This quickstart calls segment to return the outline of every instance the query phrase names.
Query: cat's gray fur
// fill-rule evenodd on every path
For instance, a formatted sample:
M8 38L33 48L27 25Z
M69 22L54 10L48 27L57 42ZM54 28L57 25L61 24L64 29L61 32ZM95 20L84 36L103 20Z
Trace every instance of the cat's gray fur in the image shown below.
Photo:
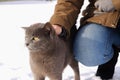
M30 63L31 69L33 73L34 77L34 80L44 80L46 76L50 78L50 80L62 80L62 73L65 67L69 64L74 71L75 75L75 80L80 80L79 74L79 70L78 63L74 58L71 50L69 46L69 40L63 40L57 36L55 32L50 23L43 24L41 23L36 23L38 24L34 24L29 27L24 27L25 31L25 36L26 45L30 53ZM36 38L36 42L35 40ZM70 74L69 72L68 74Z

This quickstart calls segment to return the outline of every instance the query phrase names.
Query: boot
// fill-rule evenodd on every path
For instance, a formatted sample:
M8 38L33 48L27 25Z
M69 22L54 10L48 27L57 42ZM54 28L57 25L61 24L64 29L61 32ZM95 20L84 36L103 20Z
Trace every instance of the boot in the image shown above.
M113 78L113 75L115 70L115 66L117 62L119 54L117 53L119 53L119 49L115 47L114 48L114 54L112 59L108 62L104 64L98 66L97 73L96 71L96 76L98 76L103 80L108 80Z

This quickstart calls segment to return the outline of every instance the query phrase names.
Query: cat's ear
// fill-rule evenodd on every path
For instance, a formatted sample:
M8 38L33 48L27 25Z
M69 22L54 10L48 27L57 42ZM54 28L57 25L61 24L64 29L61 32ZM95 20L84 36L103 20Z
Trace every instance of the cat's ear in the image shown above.
M48 32L51 38L53 39L54 34L55 36L55 31L52 26L48 21L44 26L44 27Z
M21 27L22 29L27 30L28 27Z
M53 30L52 29L52 26L48 21L44 26L45 29L49 31Z
M48 21L44 26L44 29L51 33L54 33L55 32L52 26Z

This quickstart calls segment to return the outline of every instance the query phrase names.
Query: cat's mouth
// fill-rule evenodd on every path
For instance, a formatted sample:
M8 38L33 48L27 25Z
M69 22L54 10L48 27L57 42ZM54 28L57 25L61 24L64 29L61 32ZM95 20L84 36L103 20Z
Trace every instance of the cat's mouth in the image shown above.
M36 50L34 49L29 45L31 44L26 44L26 47L30 50Z
M25 43L26 47L30 50L35 50L30 43Z
M39 50L38 49L28 48L30 52L38 52Z
M43 50L40 48L35 48L34 46L34 48L30 46L28 46L26 47L30 50L29 51L33 52L37 52Z
M34 50L38 50L37 49L30 46L27 46L27 47L30 51Z

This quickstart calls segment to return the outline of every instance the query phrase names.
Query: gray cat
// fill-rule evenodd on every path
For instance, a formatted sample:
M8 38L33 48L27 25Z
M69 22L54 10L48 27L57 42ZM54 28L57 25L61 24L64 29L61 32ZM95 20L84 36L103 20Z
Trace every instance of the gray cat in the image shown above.
M65 67L69 64L74 71L75 75L75 80L80 80L79 74L79 70L78 63L74 58L71 50L69 46L69 40L66 40L66 41L58 37L55 32L50 23L43 24L41 23L36 23L38 24L34 24L29 27L24 27L25 31L25 39L26 45L30 53L30 63L31 69L33 73L34 77L34 80L45 80L45 76L49 77L50 79L51 80L62 80L62 73ZM70 74L69 72L68 74Z

